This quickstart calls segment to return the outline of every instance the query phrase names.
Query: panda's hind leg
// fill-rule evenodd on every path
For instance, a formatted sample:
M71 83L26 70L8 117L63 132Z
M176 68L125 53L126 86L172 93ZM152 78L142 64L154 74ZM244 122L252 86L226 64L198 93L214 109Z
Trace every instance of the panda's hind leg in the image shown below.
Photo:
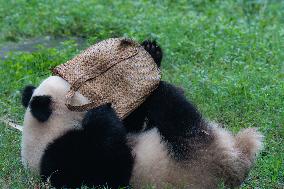
M159 67L160 67L163 55L161 47L159 46L155 40L146 40L141 43L141 44L147 52L151 55L155 62L158 66Z
M245 157L249 159L250 163L254 161L257 154L262 147L262 145L263 135L255 128L247 128L242 130L236 135L235 139L236 141L236 146L242 153Z
M146 103L142 103L139 107L129 114L123 121L123 123L128 132L140 132L142 129L143 131L146 116L147 110ZM162 51L161 47L155 42L157 41L150 40L146 40L141 43L141 44L147 52L151 55L158 67L160 67L163 54Z
M262 136L256 129L252 128L245 129L241 131L235 136L230 132L220 127L216 124L210 123L212 134L214 138L212 142L208 147L204 149L199 152L198 157L201 157L203 162L207 163L207 167L209 167L212 174L223 180L225 185L230 188L234 188L240 186L246 178L254 162L256 156L260 149L262 142Z
M163 138L169 146L174 158L177 160L187 160L196 149L196 145L187 145L192 142L195 143L199 143L206 144L210 138L203 132L203 125L204 125L201 113L195 108L195 106L188 101L182 91L176 87L166 82L161 81L158 87L147 100L147 113L148 123L147 127L156 127Z

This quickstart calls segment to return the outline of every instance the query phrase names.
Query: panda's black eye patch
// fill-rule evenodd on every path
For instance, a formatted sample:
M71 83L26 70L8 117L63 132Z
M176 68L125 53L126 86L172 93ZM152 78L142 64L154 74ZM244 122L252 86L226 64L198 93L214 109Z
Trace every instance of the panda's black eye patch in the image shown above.
M28 106L29 102L36 87L29 85L25 87L22 92L22 104L26 109Z
M50 116L52 112L52 106L51 108L52 103L52 99L51 96L45 95L41 96L34 96L31 101L30 104L30 110L32 114L38 121L43 122L47 121Z

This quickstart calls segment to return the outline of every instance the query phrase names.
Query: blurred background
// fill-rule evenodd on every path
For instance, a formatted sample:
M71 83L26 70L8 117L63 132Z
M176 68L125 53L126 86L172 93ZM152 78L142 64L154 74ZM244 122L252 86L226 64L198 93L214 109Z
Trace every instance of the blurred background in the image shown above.
M140 0L134 1L84 0L0 0L0 117L8 118L17 123L22 124L24 110L20 104L20 91L27 84L37 85L40 81L51 74L50 68L65 62L85 48L98 41L106 38L123 36L132 38L139 41L146 39L155 39L162 47L165 55L162 64L163 79L184 88L187 96L200 110L207 118L221 123L230 130L236 131L246 127L258 127L265 136L265 146L255 166L242 188L284 188L284 150L283 146L284 132L284 1L278 0L188 0L176 1L168 0L152 1ZM0 123L0 188L36 188L40 186L38 178L23 169L20 160L20 144L21 134Z

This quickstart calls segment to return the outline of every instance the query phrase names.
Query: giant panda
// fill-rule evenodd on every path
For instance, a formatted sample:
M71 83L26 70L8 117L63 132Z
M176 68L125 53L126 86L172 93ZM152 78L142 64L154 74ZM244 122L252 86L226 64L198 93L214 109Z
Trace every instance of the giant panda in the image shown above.
M239 186L245 179L261 146L262 135L255 129L251 128L240 131L236 136L216 124L206 121L197 110L185 97L182 90L162 80L157 88L140 107L123 120L119 119L109 103L85 112L72 112L65 105L65 97L70 87L69 83L57 76L50 76L41 83L38 87L28 86L23 90L22 103L26 109L22 141L21 155L24 166L41 175L44 181L48 181L53 187L78 187L83 184L89 186L107 185L112 188L124 187L130 185L136 188L143 188L148 185L158 188L168 187L197 189L208 188L217 188L221 181L228 187ZM159 66L162 55L160 48L154 43L147 41L143 43L146 50L151 54ZM74 103L87 103L88 99L76 92Z

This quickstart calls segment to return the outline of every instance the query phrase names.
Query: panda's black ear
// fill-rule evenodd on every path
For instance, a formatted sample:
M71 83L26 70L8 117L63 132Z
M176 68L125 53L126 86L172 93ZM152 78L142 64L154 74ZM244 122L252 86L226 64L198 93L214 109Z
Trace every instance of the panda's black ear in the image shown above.
M29 85L25 87L22 91L22 104L26 109L28 106L29 102L36 87Z
M30 110L32 114L38 121L43 122L47 121L50 116L52 112L52 100L51 96L45 95L41 95L43 96L33 96L33 97L30 103Z

